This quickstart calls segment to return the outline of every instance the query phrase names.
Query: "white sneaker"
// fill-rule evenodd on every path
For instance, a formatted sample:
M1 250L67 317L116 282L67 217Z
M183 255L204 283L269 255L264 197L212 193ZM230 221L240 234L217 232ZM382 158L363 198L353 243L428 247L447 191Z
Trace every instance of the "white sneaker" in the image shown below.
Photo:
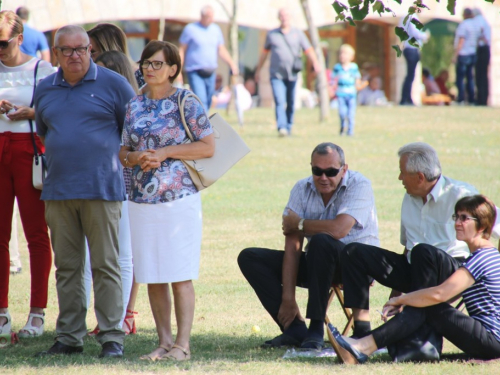
M280 128L278 131L279 138L280 137L284 137L288 136L288 131L284 128Z

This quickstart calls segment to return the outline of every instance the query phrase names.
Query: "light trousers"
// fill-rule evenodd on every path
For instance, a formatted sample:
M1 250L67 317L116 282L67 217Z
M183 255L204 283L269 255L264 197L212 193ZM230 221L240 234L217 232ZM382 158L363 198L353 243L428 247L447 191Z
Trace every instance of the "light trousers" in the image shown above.
M122 286L118 258L119 249L118 240L118 231L122 202L97 200L64 200L58 201L46 200L46 219L50 229L56 269L56 283L59 306L59 314L56 326L57 340L69 346L82 346L87 330L85 321L87 308L84 279L85 255L86 251L85 240L88 240L95 297L95 311L100 331L96 338L101 344L111 341L123 343L124 333L121 329L121 319L123 312Z

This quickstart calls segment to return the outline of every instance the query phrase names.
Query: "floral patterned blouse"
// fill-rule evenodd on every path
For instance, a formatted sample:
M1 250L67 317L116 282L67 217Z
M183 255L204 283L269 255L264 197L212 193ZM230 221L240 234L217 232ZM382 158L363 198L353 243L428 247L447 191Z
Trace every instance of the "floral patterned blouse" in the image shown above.
M178 88L175 93L168 97L156 100L149 98L145 95L140 95L132 99L128 104L122 136L122 144L129 147L134 151L142 151L148 149L158 149L166 146L181 144L188 139L181 121L178 105L178 96L184 97L189 91ZM147 203L152 204L168 202L196 193L197 190L185 166L180 160L168 158L162 162L160 167L144 173L139 165L133 166L129 200L138 203ZM213 132L211 125L202 105L196 99L190 98L186 100L184 112L186 121L195 141L199 140L209 135Z

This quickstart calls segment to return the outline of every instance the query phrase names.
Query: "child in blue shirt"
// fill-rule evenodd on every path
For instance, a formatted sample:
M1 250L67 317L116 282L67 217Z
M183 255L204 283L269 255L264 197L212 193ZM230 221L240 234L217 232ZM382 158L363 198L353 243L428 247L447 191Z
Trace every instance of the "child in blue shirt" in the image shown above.
M339 62L333 67L332 74L332 79L336 87L336 95L338 102L338 110L340 118L340 135L343 135L345 127L347 129L347 135L351 137L354 133L354 119L356 107L356 101L357 91L362 88L361 81L361 75L357 64L353 62L355 53L354 48L347 44L343 44L340 48L339 53Z

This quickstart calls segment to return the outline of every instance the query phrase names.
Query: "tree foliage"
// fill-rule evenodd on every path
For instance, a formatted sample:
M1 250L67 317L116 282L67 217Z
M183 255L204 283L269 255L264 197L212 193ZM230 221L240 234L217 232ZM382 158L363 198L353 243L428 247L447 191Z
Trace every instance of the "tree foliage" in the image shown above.
M367 17L371 8L373 13L377 13L381 16L385 14L391 14L395 17L395 13L390 7L386 5L387 0L385 2L381 0L335 0L332 5L337 14L336 21L340 21L349 22L352 26L356 26L355 21L361 21ZM430 9L422 0L416 0L409 6L407 14L403 21L404 26L409 22L413 23L417 29L421 30L424 26L419 20L413 17L424 9ZM402 42L406 41L413 46L420 47L414 37L410 39L408 34L403 27L396 27L395 33ZM456 0L447 0L447 9L453 16L455 13ZM398 58L402 52L399 45L393 45L392 48L397 52ZM402 4L402 0L390 0L400 4ZM494 0L484 0L493 3Z

